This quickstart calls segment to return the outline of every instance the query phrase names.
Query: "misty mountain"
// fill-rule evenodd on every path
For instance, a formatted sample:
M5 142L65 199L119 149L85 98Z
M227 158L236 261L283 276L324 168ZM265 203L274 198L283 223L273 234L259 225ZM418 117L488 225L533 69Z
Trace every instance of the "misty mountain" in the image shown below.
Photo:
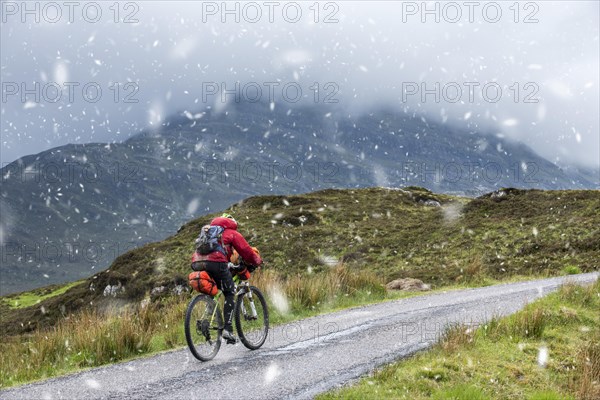
M108 266L116 256L142 244L164 238L193 217L220 210L248 196L259 194L295 194L333 187L342 188L377 186L421 186L439 192L473 196L504 187L555 189L582 189L598 187L595 173L561 169L526 146L486 132L474 132L431 121L419 115L398 113L383 109L367 114L354 114L321 106L292 108L259 103L242 103L218 111L209 108L195 112L186 111L168 119L159 127L142 132L121 143L94 143L62 146L34 155L24 157L3 167L0 203L2 214L0 237L2 242L1 293L5 294L50 284L82 279Z

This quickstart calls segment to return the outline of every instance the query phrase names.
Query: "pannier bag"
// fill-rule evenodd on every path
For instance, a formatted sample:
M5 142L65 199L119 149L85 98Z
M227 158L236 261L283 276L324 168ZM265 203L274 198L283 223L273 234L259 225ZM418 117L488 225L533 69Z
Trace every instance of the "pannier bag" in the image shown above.
M218 290L216 283L210 276L206 271L194 271L189 274L188 278L190 286L196 291L212 296L214 296L217 294Z

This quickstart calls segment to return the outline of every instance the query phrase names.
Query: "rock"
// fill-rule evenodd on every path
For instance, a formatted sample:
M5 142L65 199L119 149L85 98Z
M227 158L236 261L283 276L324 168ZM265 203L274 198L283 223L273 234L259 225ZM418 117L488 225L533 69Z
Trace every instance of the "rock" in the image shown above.
M438 201L430 199L427 200L421 203L424 204L426 206L437 207L441 207L441 205Z
M386 284L386 289L389 290L420 291L427 291L431 289L429 285L418 279L410 278L404 278L400 279L396 279Z
M150 294L151 296L155 296L161 293L166 289L165 286L158 286L160 287L155 287L151 290Z
M115 297L119 294L124 292L125 291L125 287L121 285L121 283L117 284L119 285L107 285L104 290L102 295L106 297L109 296Z
M176 295L181 295L182 293L187 292L187 288L182 285L176 285L172 290L172 292Z
M502 189L492 192L491 196L490 196L492 199L504 197L507 195L507 192Z
M320 223L320 218L316 215L312 213L305 211L297 211L281 217L281 221L282 225L293 227L303 226L308 225L315 225Z

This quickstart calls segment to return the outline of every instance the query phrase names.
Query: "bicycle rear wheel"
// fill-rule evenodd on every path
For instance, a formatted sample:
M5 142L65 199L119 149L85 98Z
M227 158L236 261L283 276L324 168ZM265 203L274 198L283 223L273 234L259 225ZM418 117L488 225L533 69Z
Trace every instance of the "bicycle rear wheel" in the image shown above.
M218 303L211 297L206 295L200 294L193 299L188 306L186 313L184 329L187 343L192 354L198 359L202 361L208 361L214 358L220 349L221 344L222 326L222 315Z
M267 304L263 294L255 286L249 286L249 290L244 293L240 293L237 298L234 312L237 332L240 339L245 346L252 350L260 348L266 340L268 334L269 324L269 318Z

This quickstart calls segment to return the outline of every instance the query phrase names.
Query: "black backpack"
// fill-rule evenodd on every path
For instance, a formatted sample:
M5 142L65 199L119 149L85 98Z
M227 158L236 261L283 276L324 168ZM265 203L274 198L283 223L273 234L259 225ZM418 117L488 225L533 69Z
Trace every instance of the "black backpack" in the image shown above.
M219 251L227 257L226 251L222 243L222 235L224 228L220 226L205 225L202 228L198 238L196 240L196 250L199 254L203 255L207 255L215 251Z

